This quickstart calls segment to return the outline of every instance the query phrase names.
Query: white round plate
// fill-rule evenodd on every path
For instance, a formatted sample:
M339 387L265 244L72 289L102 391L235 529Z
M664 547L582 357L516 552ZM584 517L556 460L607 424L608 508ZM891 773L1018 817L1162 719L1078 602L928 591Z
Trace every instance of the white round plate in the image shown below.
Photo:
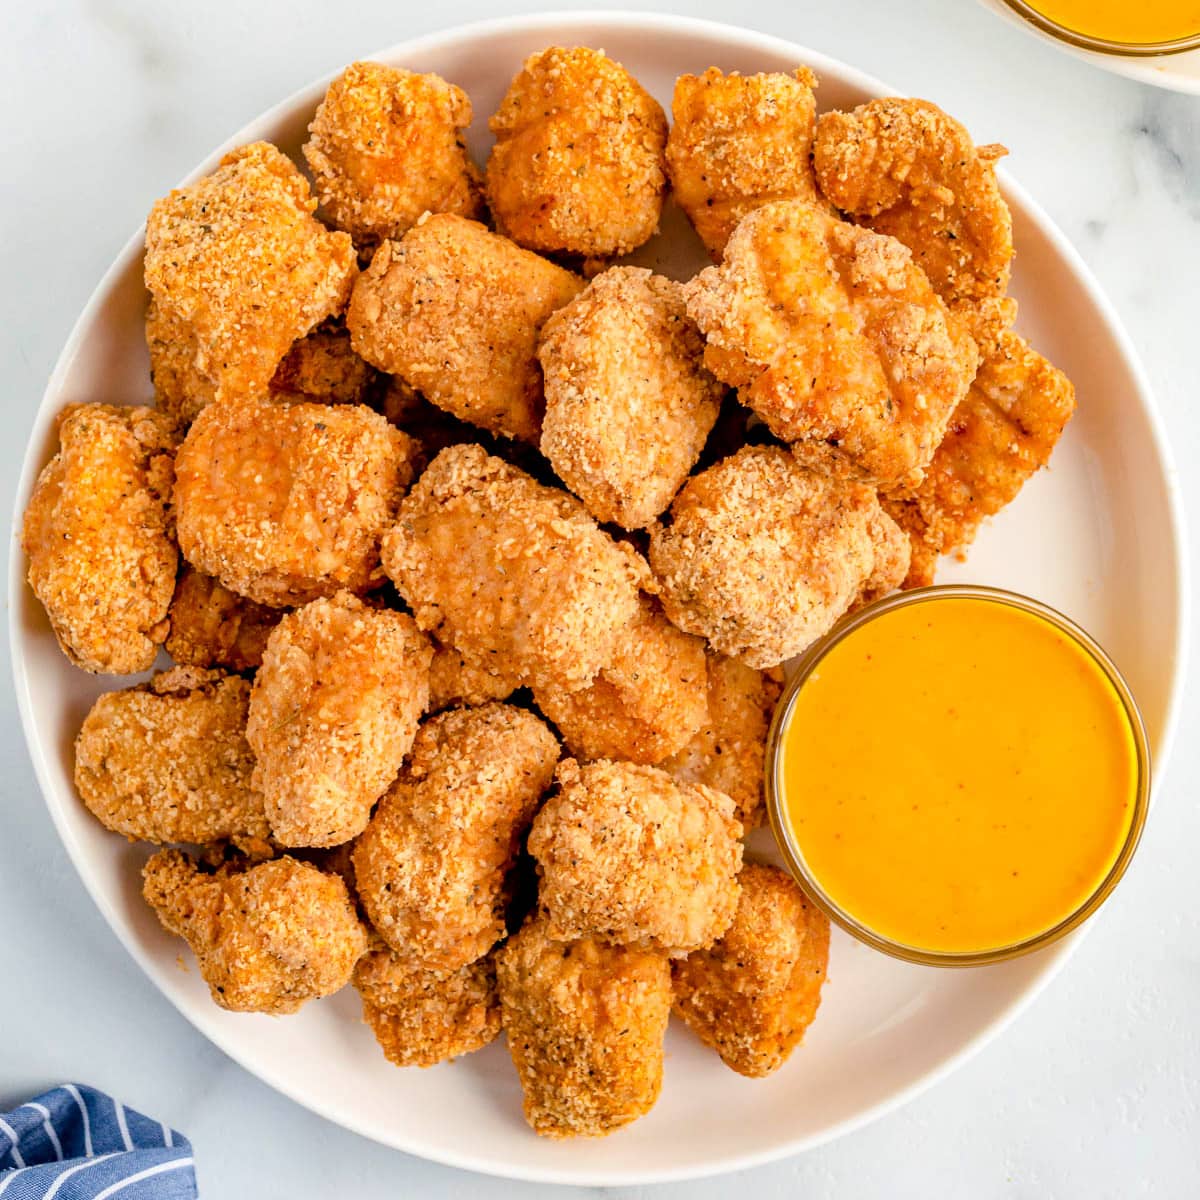
M740 1078L678 1026L669 1031L663 1095L652 1114L605 1140L538 1140L522 1122L519 1087L503 1044L428 1071L395 1069L386 1062L363 1024L352 989L285 1019L227 1013L213 1005L195 969L180 968L181 943L167 936L139 896L139 868L146 852L103 830L79 804L71 784L73 738L93 698L123 681L91 677L68 666L24 580L24 558L14 552L11 577L11 633L16 687L30 750L51 813L77 869L111 926L142 968L196 1027L251 1072L319 1114L383 1143L448 1164L511 1177L595 1185L682 1179L751 1166L831 1139L876 1117L948 1073L1018 1015L1071 952L1069 942L1006 965L953 972L902 964L836 934L822 1009L804 1044L782 1070L764 1082ZM947 568L944 578L1007 586L1037 596L1078 619L1103 642L1131 679L1160 762L1177 706L1185 596L1178 501L1167 451L1146 383L1127 338L1078 256L1021 189L1005 178L1019 248L1013 288L1022 305L1019 327L1075 380L1081 403L1052 464L977 542L968 565ZM539 15L472 26L403 44L376 57L388 63L440 73L468 90L477 114L469 142L481 162L487 150L486 120L527 53L554 43L600 46L624 64L668 107L675 76L714 65L745 72L812 66L821 78L819 101L826 108L853 104L891 90L839 62L769 36L683 18L645 14ZM67 401L149 402L151 394L142 332L141 231L108 272L69 339L39 410L16 503L21 513L38 469L54 451L54 416ZM261 137L294 152L325 86L324 80L298 93L247 127L194 173L211 171L223 150ZM698 243L675 212L639 259L678 274L701 265Z
M1083 59L1108 72L1164 89L1200 95L1200 49L1167 55L1147 56L1125 56L1101 53L1075 46L1045 32L1023 18L1001 0L981 0L982 4L998 15L1034 36L1077 58Z

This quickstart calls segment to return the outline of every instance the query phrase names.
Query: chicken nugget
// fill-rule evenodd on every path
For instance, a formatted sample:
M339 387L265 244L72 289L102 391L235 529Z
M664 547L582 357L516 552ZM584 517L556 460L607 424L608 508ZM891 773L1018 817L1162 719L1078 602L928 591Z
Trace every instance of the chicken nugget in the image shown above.
M904 586L923 586L932 583L938 555L962 550L971 543L981 523L1013 500L1030 477L1047 463L1075 408L1075 390L1066 376L1013 332L1000 334L995 354L986 358L968 393L951 418L950 427L920 485L914 490L883 497L883 505L912 541L912 565Z
M979 361L974 342L945 306L901 242L837 220L807 202L773 202L748 215L727 245L723 266L707 268L684 287L687 309L708 340L704 362L715 375L739 389L739 396L805 464L823 472L890 487L918 482L944 433L952 411L966 391Z
M816 118L815 75L803 66L790 73L726 74L712 66L700 76L685 74L676 79L673 101L673 123L666 148L667 167L675 197L714 259L718 262L732 232L746 214L775 200L793 199L820 202L810 160Z
M743 830L730 797L705 786L679 782L656 767L604 760L581 766L569 758L557 769L559 791L548 799L533 822L527 848L539 865L539 901L547 919L547 935L563 940L590 935L614 942L682 953L711 944L725 932L736 908Z
M59 450L39 475L24 515L20 543L29 560L28 582L44 606L62 650L74 664L94 673L132 674L150 668L168 631L167 612L174 586L178 558L168 508L173 476L174 430L169 420L152 409L85 404L68 406L59 417Z
M329 598L316 600L283 617L271 634L250 700L247 738L257 758L253 779L266 798L266 809L275 838L285 846L331 846L350 840L365 829L374 803L395 778L415 736L418 721L428 702L432 648L408 615L370 607L346 591Z
M502 436L537 442L544 406L542 379L535 353L538 334L547 318L583 288L582 279L464 218L444 213L422 219L398 242L383 242L354 289L346 319L355 351L378 369L399 376L437 406L462 419Z
M613 655L617 637L639 612L639 585L649 580L649 571L632 547L614 541L595 524L577 498L542 484L475 445L459 445L441 452L401 504L396 525L383 539L383 565L421 626L475 665L525 684L577 689L588 684Z
M489 955L445 975L414 968L384 946L372 950L356 965L353 981L362 998L364 1021L370 1026L387 1059L395 1065L427 1067L481 1049L500 1033L501 1019L493 959Z
M674 1010L703 1042L716 1050L728 1067L746 1077L764 1077L779 1069L799 1043L816 1015L828 969L830 926L828 918L810 902L794 881L778 867L747 862L740 875L741 893L735 918L724 936L710 949L697 951L673 963Z
M267 142L257 142L228 153L210 175L155 202L147 221L144 278L154 300L147 337L159 406L181 422L190 422L210 400L262 395L287 349L322 321L344 309L357 271L354 249L347 234L328 232L312 214L317 205L302 174L286 156Z
M254 758L245 736L250 684L240 677L184 668L158 673L149 684L100 695L85 719L75 743L74 783L84 804L105 827L130 839L162 843L182 842L200 844L227 840L248 845L265 842L270 833L261 793L251 783Z
M666 508L695 463L716 420L724 387L702 366L703 340L686 313L680 284L641 268L615 267L600 274L582 293L546 321L538 351L545 382L546 406L540 448L559 476L582 500L596 519L632 529L646 526Z
M350 234L359 251L372 251L383 239L398 239L426 212L450 212L466 217L479 217L482 205L480 172L467 156L462 133L471 123L473 108L465 92L435 74L420 74L374 62L355 62L331 83L309 127L310 139L302 150L311 170L322 216L333 226Z
M781 692L780 680L734 659L709 651L706 674L708 721L680 751L659 764L681 782L706 785L733 798L739 819L747 833L761 824L764 816L763 783L766 741L770 720Z
M295 1013L306 1001L335 993L350 980L355 963L367 949L367 936L341 878L289 857L276 858L245 869L229 864L212 873L203 873L179 850L161 850L152 856L143 868L143 894L167 931L188 941L215 1003L232 1012Z
M773 667L796 655L829 630L866 590L898 585L908 565L892 562L903 540L884 534L891 525L871 487L819 475L802 467L784 448L749 446L689 480L672 505L669 521L652 529L649 556L667 616L683 630L707 638L715 650L758 668Z
M332 594L342 588L362 592L383 579L378 557L380 536L393 521L403 489L411 482L413 442L376 413L358 405L284 404L251 401L210 405L193 424L177 456L174 496L180 548L187 561L235 592L268 606L285 607Z
M662 108L624 67L596 49L554 46L529 56L488 125L496 137L486 168L487 197L498 231L532 250L596 257L626 254L647 241L657 230L666 184L664 152L668 125Z
M665 955L657 951L610 945L589 937L566 942L553 939L544 919L530 919L497 954L498 989L509 1050L522 1082L525 1118L537 1134L547 1137L604 1136L651 1110L662 1088L663 1044L671 1007L670 969Z
M519 686L513 679L473 662L468 662L455 648L435 643L430 673L430 690L428 712L435 713L451 707L482 705L490 701L505 701Z
M370 404L377 387L378 373L353 351L348 333L340 323L326 322L311 333L294 343L277 367L269 385L270 399L287 402L304 401L323 404Z
M995 164L1007 151L1000 145L975 146L965 128L935 105L923 100L881 97L847 112L826 112L819 120L813 147L813 166L820 189L835 205L874 231L894 237L909 247L936 291L949 303L1002 296L1008 286L1013 249L1011 216L995 179Z
M452 710L431 718L420 728L404 771L381 801L366 831L358 839L353 856L360 898L375 929L405 966L445 975L481 958L505 933L506 876L516 859L519 842L551 778L560 753L556 738L533 713L495 702L478 708Z
M215 579L186 565L179 574L169 611L170 629L166 639L166 649L176 663L198 667L225 667L235 671L255 670L260 665L268 636L283 614L283 610L262 605L231 592Z

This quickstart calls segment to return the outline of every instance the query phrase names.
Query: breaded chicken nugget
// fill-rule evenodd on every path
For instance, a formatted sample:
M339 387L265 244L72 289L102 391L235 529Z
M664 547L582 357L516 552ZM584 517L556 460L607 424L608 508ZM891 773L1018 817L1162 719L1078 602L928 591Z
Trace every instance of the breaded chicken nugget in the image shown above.
M342 588L361 592L383 578L379 563L379 539L394 518L402 492L411 480L412 441L379 415L359 405L282 404L252 401L209 406L194 423L177 455L174 496L180 548L187 561L237 593L269 606L285 607L332 594Z
M150 683L98 697L76 738L74 780L82 801L104 826L128 838L159 843L183 842L201 844L227 840L246 845L267 840L270 833L261 793L250 782L255 759L245 736L250 684L240 677L179 667L156 675Z
M547 935L563 940L588 935L627 945L637 945L679 953L710 945L725 932L737 905L742 829L731 798L708 787L678 782L656 767L602 760L583 766L568 758L558 768L559 791L547 801L533 822L527 847L539 865L541 909L547 916Z
M237 671L254 670L260 665L268 636L283 614L282 610L261 605L231 592L215 579L185 565L179 574L169 612L170 629L165 642L167 651L177 663L198 667L224 667Z
M657 229L666 183L664 152L668 123L661 107L626 69L598 50L554 46L529 56L488 125L496 137L486 168L487 199L498 230L529 249L594 257L628 253L649 239Z
M747 447L689 480L672 505L669 521L652 529L649 556L667 616L683 630L707 638L715 649L758 669L775 666L803 651L841 617L865 590L899 585L908 566L891 561L901 540L883 536L890 524L872 488L816 474L799 465L787 451L777 446Z
M414 968L385 947L376 948L360 960L355 969L353 981L363 1000L363 1019L371 1028L387 1059L396 1065L426 1067L478 1050L493 1040L500 1032L501 1020L493 960L489 955L445 975Z
M793 880L778 867L749 863L740 872L741 894L736 915L726 934L711 949L698 951L672 964L676 1012L705 1044L716 1050L726 1065L743 1076L763 1077L777 1070L793 1052L816 1015L828 969L830 920L808 900Z
M428 713L434 713L453 707L482 705L490 701L505 701L519 686L513 679L489 670L485 666L467 661L456 649L435 642L430 674Z
M712 66L700 76L684 74L676 80L673 102L673 122L666 150L668 172L676 198L715 260L719 261L730 234L746 214L771 201L789 199L820 201L809 160L816 118L815 76L805 67L786 73L726 74Z
M618 635L638 614L638 588L650 575L634 549L604 534L573 495L540 485L527 475L472 444L449 447L435 459L402 503L395 528L383 538L383 564L422 628L456 649L468 662L522 683L576 689L589 683L612 656Z
M1067 377L1013 332L1001 334L995 354L986 358L968 394L952 416L949 430L919 488L883 498L884 506L912 540L912 565L904 586L912 587L932 584L938 555L964 549L970 543L984 519L995 514L1015 498L1028 478L1048 463L1053 450L1075 408L1075 391Z
M174 586L178 556L172 536L168 508L173 476L174 433L169 420L151 409L85 404L68 406L59 417L59 451L40 473L24 516L20 542L29 559L28 580L33 591L44 606L62 650L75 665L96 673L130 674L149 669L167 633L167 612Z
M379 377L377 372L353 351L348 333L340 323L325 322L310 334L294 343L277 367L269 385L269 398L281 401L303 401L325 404L370 404Z
M567 942L553 940L544 919L531 919L497 954L498 987L508 1047L522 1083L525 1117L537 1134L548 1137L603 1136L649 1112L659 1096L663 1072L663 1043L671 1006L670 970L666 956L657 951L610 945L589 937Z
M155 302L148 337L159 405L178 420L188 423L209 400L261 395L289 347L327 317L340 313L346 304L357 270L353 245L345 233L331 233L312 216L316 203L303 176L290 160L269 143L257 142L227 154L214 173L157 201L148 216L144 275Z
M647 525L666 508L697 460L715 420L725 388L702 367L703 340L686 313L680 284L641 268L614 267L595 278L582 293L546 321L538 351L545 379L546 410L540 446L560 478L580 497L596 519L632 529Z
M707 705L710 719L683 748L660 765L679 781L708 786L733 798L738 818L747 832L761 825L763 818L763 784L765 748L770 720L781 691L781 682L770 674L758 671L732 658L711 652L707 656Z
M315 601L283 617L269 638L250 700L247 738L257 758L253 779L266 798L266 809L275 838L285 846L331 846L350 840L365 829L373 804L396 777L428 702L432 647L407 614L369 607L346 591Z
M952 411L966 391L978 363L974 341L948 312L902 243L835 219L809 203L777 202L751 212L728 242L723 266L708 268L685 286L686 308L708 339L705 362L717 377L739 388L739 398L762 418L776 436L790 443L799 460L821 471L886 486L917 482L943 435Z
M589 685L572 693L556 686L534 689L534 698L542 712L556 725L570 753L582 761L607 758L650 764L658 763L685 745L709 720L706 684L704 642L672 626L654 603L644 598L638 615L618 636L612 658Z
M322 214L334 227L348 232L359 250L372 251L382 239L398 239L426 212L449 212L472 218L481 212L480 173L466 153L462 133L471 123L472 109L466 93L435 74L419 74L373 62L355 62L332 82L309 127L311 138L302 150L311 170Z
M820 118L813 147L813 163L819 187L835 205L875 231L894 237L909 247L935 289L948 303L1002 296L1008 285L1013 249L1011 216L995 179L995 164L1007 151L1001 145L975 146L965 128L929 101L881 97L848 112L827 112Z
M277 858L243 870L228 865L211 874L199 872L186 855L176 850L162 850L153 855L143 868L143 894L166 930L188 941L216 1004L231 1011L283 1014L297 1011L306 1001L332 994L349 982L355 964L367 948L367 936L341 878L289 857Z
M420 729L404 772L382 800L353 854L359 896L375 929L407 967L447 974L481 958L505 933L506 874L515 861L519 842L551 778L559 755L558 743L547 727L532 713L506 705L490 704L478 708L452 710L429 719Z
M545 320L583 288L582 279L462 217L445 214L424 218L399 242L384 242L355 287L346 318L355 351L380 370L397 375L433 403L460 418L499 435L537 442L544 406L542 380L535 354L537 336Z

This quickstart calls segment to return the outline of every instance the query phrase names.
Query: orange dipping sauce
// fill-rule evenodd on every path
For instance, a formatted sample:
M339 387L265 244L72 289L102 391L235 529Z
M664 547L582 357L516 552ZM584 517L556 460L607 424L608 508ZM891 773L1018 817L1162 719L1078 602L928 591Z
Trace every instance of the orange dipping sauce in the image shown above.
M1056 24L1070 31L1106 41L1141 46L1172 42L1200 35L1200 0L1025 0L1029 7Z
M891 606L848 632L820 658L777 719L773 788L778 830L827 904L888 943L936 954L975 955L1018 946L1054 929L1086 905L1106 881L1140 824L1141 762L1133 715L1104 668L1083 643L1046 617L995 598L964 596L949 588Z

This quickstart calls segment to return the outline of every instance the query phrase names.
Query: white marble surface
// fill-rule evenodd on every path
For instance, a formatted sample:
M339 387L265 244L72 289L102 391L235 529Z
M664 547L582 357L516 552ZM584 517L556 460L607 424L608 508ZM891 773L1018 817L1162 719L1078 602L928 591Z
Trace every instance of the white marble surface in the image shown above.
M1197 894L1200 692L1188 693L1179 744L1137 862L1064 973L1015 1028L947 1082L885 1120L821 1150L735 1177L619 1194L708 1198L739 1191L760 1196L1185 1197L1200 1191L1200 911ZM62 342L96 280L153 200L247 119L310 79L401 38L500 12L476 0L419 5L380 0L335 4L296 0L211 0L191 6L112 0L39 0L0 5L0 327L9 433L0 445L0 482L10 496L33 409ZM1014 150L1009 165L1075 242L1113 298L1146 362L1180 463L1190 511L1200 502L1200 411L1195 402L1197 318L1200 313L1200 101L1114 78L1031 40L969 0L745 0L736 6L661 1L656 7L742 23L800 41L936 100L965 121L980 141L1003 140ZM4 647L0 725L0 1107L65 1078L85 1079L168 1121L193 1138L205 1197L566 1196L569 1190L493 1181L417 1161L337 1129L270 1091L215 1050L169 1006L121 949L80 885L42 806L19 731ZM571 6L515 3L511 11Z

